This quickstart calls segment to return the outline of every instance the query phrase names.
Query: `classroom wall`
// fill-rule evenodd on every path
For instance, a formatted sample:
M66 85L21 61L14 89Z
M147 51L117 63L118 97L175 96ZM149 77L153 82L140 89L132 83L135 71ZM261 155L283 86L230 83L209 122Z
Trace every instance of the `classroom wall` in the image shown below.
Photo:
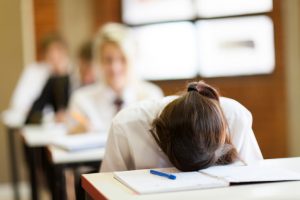
M289 147L289 156L300 156L300 92L300 34L300 1L296 0L291 0L287 1L283 1L283 28L284 32L283 39L285 49L284 53L286 69L287 98L288 112L288 119L289 137L288 141Z
M101 26L106 23L109 22L120 22L121 20L121 0L93 0L94 9L95 29L96 30Z
M42 59L42 56L40 46L40 42L45 35L58 32L59 27L58 18L58 10L57 8L58 4L58 0L32 0L34 24L35 44L35 50L37 57L38 60Z
M25 66L35 61L36 57L35 46L35 36L34 27L33 4L33 0L22 0L21 3L21 14L22 32L22 36L23 56L23 60L24 66Z
M21 8L20 4L21 0L2 0L0 3L0 65L0 112L7 108L13 89L21 71L23 67L22 40L21 12ZM0 169L0 182L8 181L9 177L9 162L7 148L7 140L3 125L4 124L0 123L0 162L1 160Z
M92 37L93 33L94 23L94 13L93 0L77 0L75 4L73 0L60 0L57 5L58 13L58 21L59 31L64 37L69 45L70 54L74 58L78 55L78 50L82 44Z

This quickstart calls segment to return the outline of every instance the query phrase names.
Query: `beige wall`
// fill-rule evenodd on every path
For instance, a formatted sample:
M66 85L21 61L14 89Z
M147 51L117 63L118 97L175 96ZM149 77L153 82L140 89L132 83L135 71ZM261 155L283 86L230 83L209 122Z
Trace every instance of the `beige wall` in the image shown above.
M283 40L285 48L285 62L287 81L288 113L289 140L289 156L300 156L300 1L296 0L289 0L287 1L283 1L283 22L284 36Z
M69 46L70 51L72 58L75 58L78 51L83 42L85 42L91 38L93 29L94 22L93 17L94 17L93 12L93 0L77 0L75 4L73 0L59 0L58 3L58 12L59 30L66 39Z
M10 97L19 75L23 67L22 42L21 19L20 4L20 0L1 0L0 3L0 69L0 111L2 112L8 105ZM0 182L7 181L9 177L9 164L7 148L7 140L3 125L1 123L0 128L0 158L1 162L0 167Z
M35 47L34 20L33 11L33 0L22 0L21 3L21 10L22 34L23 54L23 60L24 66L25 66L31 63L35 60L36 56Z

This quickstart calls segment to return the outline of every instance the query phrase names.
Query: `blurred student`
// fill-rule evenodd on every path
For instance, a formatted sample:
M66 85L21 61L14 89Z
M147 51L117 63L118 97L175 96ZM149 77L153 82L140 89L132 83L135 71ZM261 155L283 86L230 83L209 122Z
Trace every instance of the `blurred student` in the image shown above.
M162 97L163 95L162 91L155 85L138 79L134 74L135 44L129 29L121 24L110 23L102 27L96 36L94 44L94 58L98 71L100 80L96 83L78 90L72 95L69 108L70 114L74 120L72 125L71 132L100 131L108 131L112 119L119 110L129 105L145 99L157 99Z
M52 34L45 37L41 42L42 60L39 62L33 63L26 67L23 71L17 85L12 98L10 109L12 114L12 118L15 118L21 125L25 123L41 123L44 111L47 106L51 106L57 114L57 119L61 118L61 113L65 108L67 104L69 93L69 84L68 75L69 61L66 44L60 36L56 34Z
M225 165L236 161L241 160L247 163L263 159L262 155L252 130L252 117L250 112L243 106L237 102L231 99L219 96L218 92L212 87L202 82L195 82L188 85L187 92L180 96L167 97L163 99L146 101L121 111L114 119L111 126L105 154L101 168L101 172L124 171L128 170L169 167L173 166L182 171L195 171L215 165Z
M72 90L74 91L79 88L85 86L92 84L96 82L96 76L97 78L96 70L94 69L92 53L93 49L93 45L92 41L88 41L83 44L80 48L78 54L78 62L77 67L72 75Z

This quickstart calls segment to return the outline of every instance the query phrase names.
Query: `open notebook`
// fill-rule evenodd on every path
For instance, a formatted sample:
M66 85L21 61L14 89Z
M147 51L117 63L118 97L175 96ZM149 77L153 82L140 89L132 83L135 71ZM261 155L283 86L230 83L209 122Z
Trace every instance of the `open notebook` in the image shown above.
M167 192L187 190L202 189L209 188L226 187L232 184L251 183L283 181L291 181L300 180L300 173L298 173L284 169L276 168L264 167L257 165L250 166L232 165L227 166L219 166L213 167L203 170L192 172L181 172L174 168L156 169L159 171L169 173L175 175L177 179L173 180L167 178L150 174L149 170L139 170L118 172L114 172L114 177L122 183L136 192L140 194Z
M88 149L104 147L106 143L108 135L105 133L83 133L85 134L71 135L64 135L60 137L55 138L52 143L54 145L65 150L70 151L78 151Z

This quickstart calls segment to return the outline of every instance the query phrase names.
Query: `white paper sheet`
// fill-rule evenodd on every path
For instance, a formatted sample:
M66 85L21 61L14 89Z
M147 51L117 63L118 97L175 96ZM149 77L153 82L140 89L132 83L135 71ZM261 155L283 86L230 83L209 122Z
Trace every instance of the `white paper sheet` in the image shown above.
M278 168L269 167L265 167L257 165L252 165L248 166L219 166L213 167L203 170L199 171L204 173L218 178L222 178L232 183L262 182L283 181L300 180L300 173L294 172L289 170Z
M57 146L64 149L68 151L77 151L81 150L88 149L103 147L105 146L107 139L107 134L105 133L82 133L84 134L72 135L65 135L54 139L53 141L53 145Z
M176 180L167 179L169 178L161 177L156 175L150 174L150 170L141 170L118 172L114 172L115 178L133 190L140 194L155 193L176 191L187 190L199 189L220 187L224 187L229 185L229 183L219 179L213 178L209 176L196 172L180 172L173 168L168 168L164 169L157 169L163 172L171 173L176 176Z

